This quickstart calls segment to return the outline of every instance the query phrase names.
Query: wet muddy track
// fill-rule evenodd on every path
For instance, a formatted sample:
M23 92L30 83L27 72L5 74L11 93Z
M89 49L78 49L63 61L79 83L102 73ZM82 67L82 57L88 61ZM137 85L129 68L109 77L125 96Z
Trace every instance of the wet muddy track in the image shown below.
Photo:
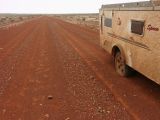
M99 47L99 33L90 29L68 23L49 17L42 17L38 19L7 30L0 30L0 35L4 36L1 40L0 48L4 48L0 52L0 111L0 119L5 120L110 120L123 120L142 119L155 120L160 118L160 99L159 95L160 87L146 78L139 74L132 78L121 78L115 73L112 61L111 56Z

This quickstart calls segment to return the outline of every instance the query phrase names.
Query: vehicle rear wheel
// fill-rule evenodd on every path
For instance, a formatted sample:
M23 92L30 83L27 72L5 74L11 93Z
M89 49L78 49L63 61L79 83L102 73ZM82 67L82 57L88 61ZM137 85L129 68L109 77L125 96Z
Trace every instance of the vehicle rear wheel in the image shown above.
M126 76L130 76L132 72L130 67L127 66L125 62L125 57L120 53L122 52L118 51L115 56L115 60L114 58L116 72L121 76L128 77Z

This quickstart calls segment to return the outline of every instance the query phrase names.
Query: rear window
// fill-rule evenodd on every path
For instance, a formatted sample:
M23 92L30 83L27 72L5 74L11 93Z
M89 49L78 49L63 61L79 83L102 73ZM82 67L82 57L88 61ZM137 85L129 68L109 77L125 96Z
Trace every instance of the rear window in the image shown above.
M104 23L105 26L108 27L112 28L112 19L110 18L105 18Z
M141 21L131 20L131 32L139 35L143 35L144 31L144 21Z

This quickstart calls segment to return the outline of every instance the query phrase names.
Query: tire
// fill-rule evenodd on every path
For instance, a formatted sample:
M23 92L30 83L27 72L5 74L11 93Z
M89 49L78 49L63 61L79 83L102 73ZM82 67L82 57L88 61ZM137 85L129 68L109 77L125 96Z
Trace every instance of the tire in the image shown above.
M115 65L115 69L116 71L120 76L127 77L131 76L133 72L131 71L133 71L130 67L126 65L125 61L125 57L122 55L120 51L118 51L115 56L114 61Z

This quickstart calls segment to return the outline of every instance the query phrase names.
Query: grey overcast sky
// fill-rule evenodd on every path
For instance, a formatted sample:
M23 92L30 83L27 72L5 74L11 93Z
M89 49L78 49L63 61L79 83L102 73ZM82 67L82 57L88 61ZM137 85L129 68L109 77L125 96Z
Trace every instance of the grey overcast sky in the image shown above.
M145 1L143 0L0 0L0 13L93 13L98 12L98 11L102 4L122 3L126 2L141 1Z

